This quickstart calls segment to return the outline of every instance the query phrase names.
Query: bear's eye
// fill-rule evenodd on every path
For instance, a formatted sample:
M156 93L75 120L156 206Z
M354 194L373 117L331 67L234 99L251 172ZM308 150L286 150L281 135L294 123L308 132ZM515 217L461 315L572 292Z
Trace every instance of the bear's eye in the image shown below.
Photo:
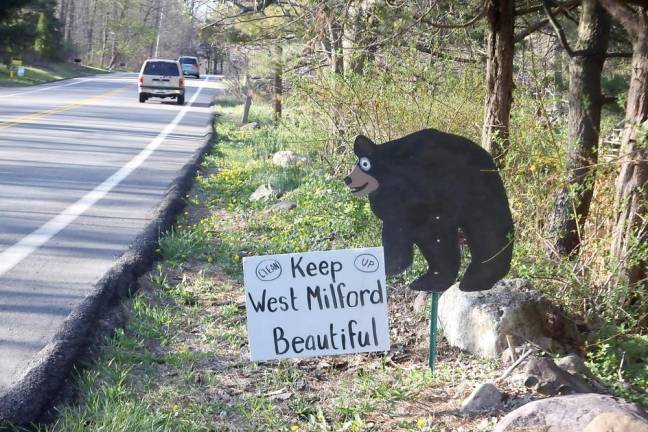
M368 158L364 157L363 157L359 160L358 164L363 171L367 171L371 169L371 163Z

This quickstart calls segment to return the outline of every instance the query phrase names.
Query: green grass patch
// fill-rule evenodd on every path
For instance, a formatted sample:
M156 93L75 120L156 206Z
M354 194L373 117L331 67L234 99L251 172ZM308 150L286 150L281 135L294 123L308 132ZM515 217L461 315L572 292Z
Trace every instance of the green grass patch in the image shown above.
M66 63L53 63L46 66L25 66L26 72L25 76L10 78L10 72L6 65L0 63L0 86L22 86L38 84L92 74L108 72L98 68L83 66L78 66L74 64Z

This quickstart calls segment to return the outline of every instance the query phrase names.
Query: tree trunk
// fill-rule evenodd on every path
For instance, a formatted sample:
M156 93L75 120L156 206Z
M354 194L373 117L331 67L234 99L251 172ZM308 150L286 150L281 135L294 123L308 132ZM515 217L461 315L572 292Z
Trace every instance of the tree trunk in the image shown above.
M75 4L74 0L70 0L68 4L66 18L66 23L65 28L64 39L68 41L72 40L75 26L75 19L76 15L75 8Z
M246 71L244 87L245 87L246 98L244 106L243 114L241 123L246 125L249 121L249 113L252 102L253 94L250 77Z
M103 23L102 38L101 54L100 63L100 67L103 68L105 67L106 51L107 47L108 35L108 24L109 12L105 12Z
M365 66L371 59L372 50L367 48L376 41L370 29L372 22L370 15L370 8L374 5L369 1L363 0L358 2L350 2L347 11L348 16L345 22L342 41L343 57L343 69L345 74L354 73L361 74Z
M277 121L281 118L282 114L283 77L283 49L279 42L276 43L274 57L274 78L273 93L274 115L274 120Z
M633 43L632 74L627 98L626 125L622 138L621 149L621 169L616 182L615 207L616 211L611 250L612 254L620 261L626 260L624 271L630 284L642 281L646 284L648 262L644 259L636 263L629 263L628 258L633 248L648 244L648 216L647 212L648 198L648 124L645 123L648 118L648 26L646 26L640 42Z
M342 74L343 72L344 60L342 42L342 27L338 19L334 16L332 11L330 18L329 25L329 32L331 55L331 67L333 72L337 74Z
M69 33L68 30L68 10L69 0L61 0L59 12L59 20L63 27L62 32L65 40L68 40L67 37Z
M486 95L483 130L482 135L482 146L489 151L497 163L501 166L503 156L508 146L510 112L512 101L513 79L514 29L514 0L486 0L485 11L489 26L487 41L486 90Z
M161 5L158 5L158 9L155 15L155 21L154 25L156 30L156 40L152 41L149 47L149 57L155 57L156 53L156 50L158 47L160 31L162 10Z
M86 49L86 64L92 64L94 60L94 47L93 43L94 39L94 31L96 15L97 3L96 1L92 1L90 7L88 8L89 14L87 22L88 27L86 31L87 42Z
M638 7L636 12L613 0L602 0L603 5L614 19L620 22L629 34L632 45L631 75L626 106L626 123L622 138L620 154L621 169L616 182L615 206L615 218L612 236L611 253L621 265L623 275L631 285L640 283L647 287L648 263L645 254L633 257L637 249L648 244L648 86L648 20L646 16L648 11L644 8Z
M113 37L111 49L111 59L109 63L108 70L112 70L117 61L117 37L116 33L113 33Z
M610 24L610 18L597 0L583 0L578 30L578 39L570 65L569 105L566 174L566 184L558 195L550 228L554 242L555 251L564 256L569 256L578 252L581 239L582 227L587 217L594 189L595 173L603 97L601 91L601 75L608 43Z

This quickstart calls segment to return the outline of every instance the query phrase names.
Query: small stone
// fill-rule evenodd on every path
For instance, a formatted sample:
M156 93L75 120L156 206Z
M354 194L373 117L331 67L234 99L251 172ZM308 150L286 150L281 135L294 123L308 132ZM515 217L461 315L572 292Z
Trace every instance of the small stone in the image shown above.
M256 189L251 195L249 199L252 201L256 201L269 199L277 194L278 191L271 186L272 185L263 184Z
M297 207L296 203L288 201L279 201L268 208L269 213L270 212L286 212L291 210Z
M555 360L555 364L562 369L572 374L590 375L590 372L585 365L584 359L576 354L573 353Z
M467 415L496 410L501 408L502 396L501 392L491 383L483 383L476 388L467 399L463 401L462 405L460 410L461 414Z
M273 164L286 168L294 165L306 163L307 162L307 158L303 156L299 155L292 151L286 150L284 151L279 151L274 154L272 158Z
M259 124L256 122L248 122L250 123L242 124L240 127L240 129L245 130L253 129L257 129L259 128Z

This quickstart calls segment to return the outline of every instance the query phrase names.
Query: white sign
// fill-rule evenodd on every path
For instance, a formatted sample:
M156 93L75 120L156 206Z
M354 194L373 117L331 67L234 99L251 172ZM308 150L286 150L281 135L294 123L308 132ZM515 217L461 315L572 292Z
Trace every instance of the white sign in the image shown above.
M243 259L243 265L246 294L247 324L251 358L254 361L282 358L304 357L390 350L383 248L363 248L342 250L248 257Z

